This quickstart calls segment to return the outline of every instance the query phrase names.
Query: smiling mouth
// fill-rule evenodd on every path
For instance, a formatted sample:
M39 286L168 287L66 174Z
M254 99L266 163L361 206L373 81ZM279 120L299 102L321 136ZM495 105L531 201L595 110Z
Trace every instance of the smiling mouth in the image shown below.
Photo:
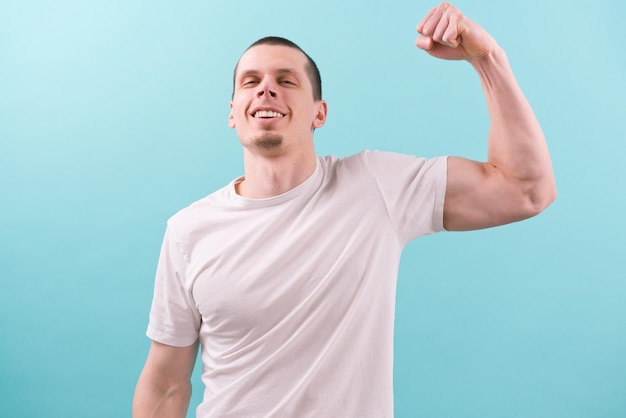
M256 118L268 119L277 118L281 118L285 116L284 114L278 112L261 110L254 113L253 117Z

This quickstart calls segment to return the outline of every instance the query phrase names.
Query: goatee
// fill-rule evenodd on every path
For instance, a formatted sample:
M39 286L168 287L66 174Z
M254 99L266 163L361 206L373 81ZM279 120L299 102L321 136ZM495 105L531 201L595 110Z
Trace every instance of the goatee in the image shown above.
M266 133L254 139L253 143L259 148L267 150L277 149L282 145L283 139L282 135L274 134L270 133Z

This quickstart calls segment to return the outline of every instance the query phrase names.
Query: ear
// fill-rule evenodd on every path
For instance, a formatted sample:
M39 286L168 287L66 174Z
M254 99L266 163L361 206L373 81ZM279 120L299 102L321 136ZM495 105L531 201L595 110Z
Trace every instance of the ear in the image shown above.
M313 122L313 128L320 128L324 126L326 120L327 114L327 104L325 100L320 100L315 103L316 109L316 113Z
M230 111L228 123L228 127L232 129L233 128L235 128L235 123L233 113L233 104L231 100L230 105Z

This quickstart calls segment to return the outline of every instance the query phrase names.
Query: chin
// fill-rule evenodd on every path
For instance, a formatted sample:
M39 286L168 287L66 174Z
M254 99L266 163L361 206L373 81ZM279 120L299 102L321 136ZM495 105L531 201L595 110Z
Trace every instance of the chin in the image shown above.
M278 149L282 146L283 140L283 136L277 134L267 133L253 139L252 143L258 148L266 150L274 150Z

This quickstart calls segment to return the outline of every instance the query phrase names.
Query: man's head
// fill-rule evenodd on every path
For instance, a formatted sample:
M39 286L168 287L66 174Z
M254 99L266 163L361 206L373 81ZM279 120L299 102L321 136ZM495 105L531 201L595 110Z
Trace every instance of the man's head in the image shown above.
M244 52L235 68L229 127L235 128L244 148L253 153L260 153L264 156L291 155L296 157L313 153L313 130L324 126L328 106L321 98L321 85L316 65L302 50L290 41L280 38L271 37L257 41Z
M298 50L305 56L307 60L306 71L313 90L313 97L316 101L322 99L322 85L320 72L314 60L302 49L295 43L285 38L274 36L269 36L260 39L251 44L244 53L256 46L261 45L277 45L284 46ZM239 65L239 61L238 61L233 72L233 90L232 94L234 95L236 78Z

